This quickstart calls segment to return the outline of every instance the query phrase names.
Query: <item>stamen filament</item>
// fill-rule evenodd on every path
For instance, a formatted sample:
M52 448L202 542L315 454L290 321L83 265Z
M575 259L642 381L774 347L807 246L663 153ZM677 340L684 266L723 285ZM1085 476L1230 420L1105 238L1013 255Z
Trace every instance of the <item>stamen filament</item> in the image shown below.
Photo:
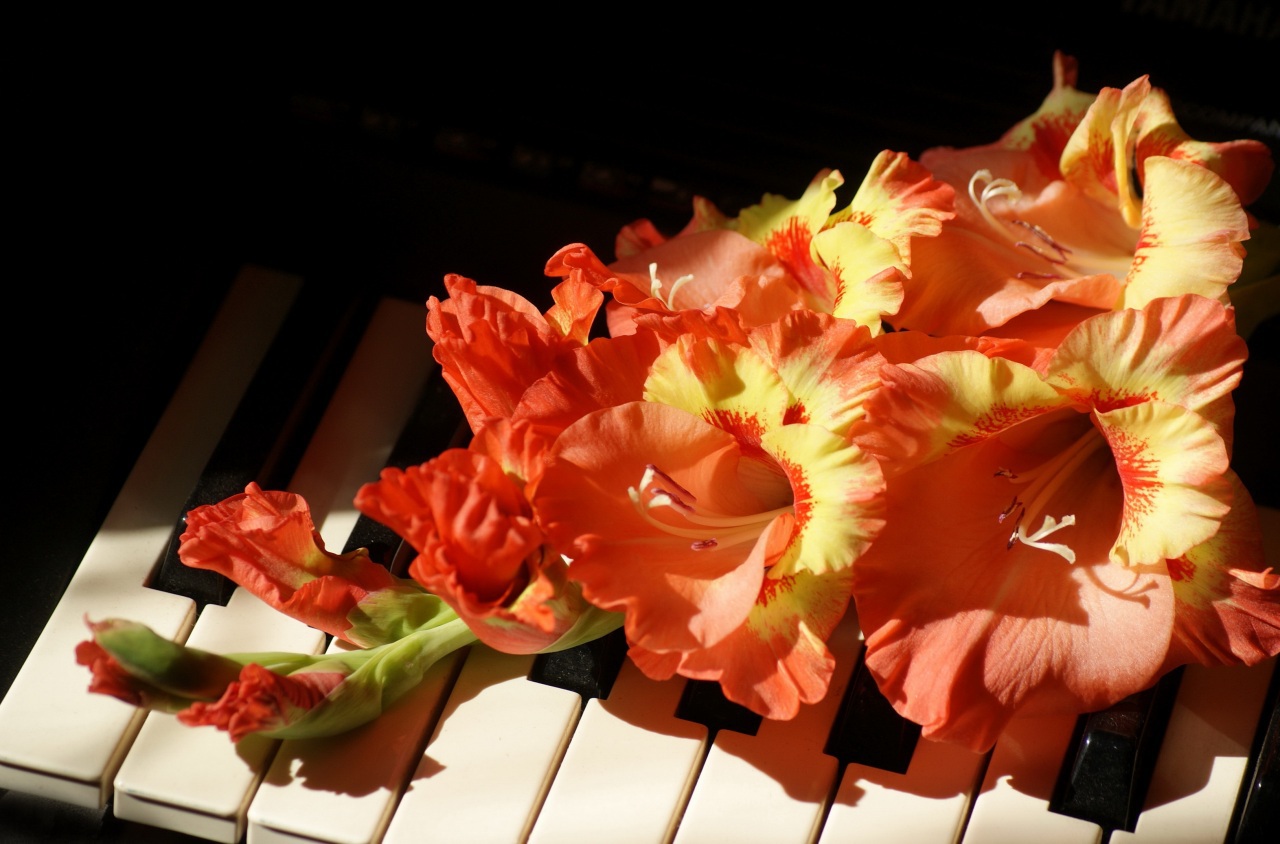
M1014 181L1004 178L996 179L988 169L973 172L968 185L969 197L986 222L1005 239L1016 247L1028 250L1068 275L1088 275L1107 273L1121 279L1125 277L1133 258L1132 254L1099 252L1078 244L1075 249L1064 245L1039 226L1017 218L1001 220L990 207L994 200L999 199L1015 202L1022 198L1022 191ZM1056 279L1067 277L1056 271L1039 272L1022 271L1016 274L1020 278ZM1036 237L1036 242L1020 239L1010 227L1020 226Z
M755 540L772 520L783 513L794 512L794 506L788 505L761 512L734 516L710 512L697 505L695 496L651 463L646 468L639 487L628 487L628 494L638 514L649 524L670 535L690 539L693 550L703 550ZM678 515L687 526L669 523L655 518L650 511L665 506ZM660 480L664 486L655 485Z
M1034 493L1034 497L1026 508L1033 518L1038 514L1051 495L1055 493L1077 467L1096 450L1105 445L1105 439L1091 426L1087 431L1067 448L1045 464L1029 473L1025 473L1013 483L1029 482L1028 494Z
M1091 428L1068 447L1040 466L1019 475L1004 469L997 470L996 475L1008 477L1011 483L1028 484L1027 493L1031 503L1025 505L1016 493L1013 500L997 519L1002 523L1016 509L1017 515L1006 545L1010 550L1016 542L1060 555L1070 563L1075 561L1075 552L1066 544L1045 542L1044 539L1062 528L1076 524L1074 514L1066 514L1059 520L1046 514L1039 529L1028 535L1024 523L1033 522L1050 499L1080 465L1099 448L1105 445L1105 440L1095 429Z
M650 295L660 300L670 309L675 310L673 302L675 294L679 288L693 279L693 274L687 274L678 278L671 285L665 297L661 294L663 283L657 275L657 263L653 262L648 265L650 277Z

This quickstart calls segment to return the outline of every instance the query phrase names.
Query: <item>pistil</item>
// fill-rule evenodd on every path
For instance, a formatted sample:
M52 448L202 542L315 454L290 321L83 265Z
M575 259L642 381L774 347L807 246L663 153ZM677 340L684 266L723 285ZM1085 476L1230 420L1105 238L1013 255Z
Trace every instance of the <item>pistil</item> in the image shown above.
M996 214L991 206L997 199L1015 203L1023 197L1021 189L1014 181L1006 178L995 178L989 169L977 170L971 177L967 188L970 198L990 227L1016 247L1030 252L1050 264L1051 270L1044 272L1021 271L1016 274L1018 278L1060 279L1068 276L1091 275L1104 272L1120 278L1125 277L1132 259L1132 254L1106 254L1087 249L1067 247L1039 225L1011 216L1004 220ZM1015 225L1030 234L1031 240L1024 239L1014 230Z
M678 278L671 285L666 295L662 295L663 282L657 275L657 263L653 262L648 265L650 280L650 295L660 300L671 310L675 310L674 302L674 296L678 289L693 279L693 274L687 274Z
M1075 524L1075 514L1066 514L1059 519L1046 515L1038 529L1029 534L1024 523L1034 523L1050 499L1082 463L1099 448L1105 446L1105 440L1095 429L1091 428L1067 448L1030 472L1017 474L1001 467L995 474L1008 478L1011 483L1028 485L1021 496L1016 493L1010 504L997 517L1001 524L1012 515L1014 526L1005 545L1010 549L1019 542L1023 544L1060 555L1070 563L1075 562L1075 553L1067 544L1043 541L1048 537L1065 527Z
M786 512L794 512L794 505L788 505L764 512L733 516L714 512L698 503L696 497L667 474L653 464L648 464L637 487L628 487L628 493L637 511L647 523L670 535L691 540L690 549L697 551L755 541L774 518ZM677 516L678 523L657 519L651 511L667 512Z

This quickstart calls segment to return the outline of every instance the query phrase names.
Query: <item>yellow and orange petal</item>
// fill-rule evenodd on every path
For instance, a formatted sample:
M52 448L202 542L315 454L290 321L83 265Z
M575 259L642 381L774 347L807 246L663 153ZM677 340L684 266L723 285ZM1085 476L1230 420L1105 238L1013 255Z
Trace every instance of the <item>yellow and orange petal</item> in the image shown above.
M549 371L556 357L583 344L590 321L594 316L593 305L600 301L595 292L579 280L567 279L549 321L526 299L502 288L479 286L472 280L450 274L444 281L449 295L444 301L433 296L428 300L427 333L433 343L432 352L474 432L489 417L509 418L526 387Z
M1255 664L1280 652L1280 580L1265 560L1258 510L1238 477L1230 471L1226 479L1231 491L1231 508L1214 537L1167 562L1175 599L1175 621L1173 641L1167 660L1168 669L1191 662L1209 665Z
M849 607L849 584L853 573L846 569L819 575L804 571L778 578L766 578L755 603L741 627L710 648L686 652L655 653L634 645L628 654L641 670L655 679L666 679L676 674L694 679L719 682L726 698L770 719L793 719L802 704L817 703L827 694L836 663L826 643Z
M1078 404L1104 411L1158 399L1181 406L1206 418L1230 449L1234 408L1232 393L1240 381L1248 349L1236 331L1232 311L1213 299L1192 295L1154 300L1141 310L1129 309L1095 316L1078 324L1063 340L1045 368L1046 380Z
M1227 288L1240 276L1245 250L1241 243L1249 238L1248 218L1235 193L1224 180L1203 167L1166 157L1149 157L1144 164L1146 174L1138 240L1119 307L1142 307L1154 298L1190 293L1226 301Z
M1047 549L1012 539L1011 517L1000 521L1017 489L1006 473L1027 474L1048 456L992 437L890 480L885 529L854 568L854 598L867 638L867 665L898 712L923 726L923 735L986 751L1013 715L1041 711L1088 711L1106 706L1155 682L1168 647L1175 601L1163 565L1125 569L1109 563L1110 531L1124 494L1106 449L1091 448L1040 507L1044 515L1075 515L1077 524L1056 534L1074 550L1074 563ZM1067 409L1028 423L1027 444L1039 447L1096 435L1085 417Z
M734 436L679 408L651 402L634 402L587 415L566 429L558 440L533 502L552 543L572 558L570 577L581 584L586 600L607 610L625 611L628 641L654 651L688 650L717 643L741 624L759 592L770 543L761 541L775 510L789 502L789 489L780 474L758 471L759 462L746 457ZM700 512L759 525L753 531L689 522L681 513L695 505ZM664 474L647 485L651 465Z
M770 361L790 396L784 421L817 424L834 433L845 435L864 417L864 401L878 385L880 368L885 362L868 328L829 315L798 309L776 322L753 329L746 341L765 359Z
M812 250L813 237L826 226L835 206L837 189L845 182L839 170L822 170L814 177L799 200L792 200L775 194L766 194L758 204L741 210L738 217L730 224L736 231L768 249L811 296L827 311L837 296L829 275L814 261Z

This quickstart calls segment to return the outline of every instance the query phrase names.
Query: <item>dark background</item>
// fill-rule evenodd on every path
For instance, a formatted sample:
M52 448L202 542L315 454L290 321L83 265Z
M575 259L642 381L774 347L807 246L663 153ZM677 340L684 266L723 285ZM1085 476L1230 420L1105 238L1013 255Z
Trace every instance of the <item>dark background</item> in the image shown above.
M1123 86L1144 73L1171 94L1183 128L1202 141L1254 137L1280 150L1280 99L1276 93L1280 9L1270 2L1133 2L1001 8L971 4L939 12L902 6L839 22L796 9L772 7L770 16L805 16L789 25L745 15L695 34L677 17L635 24L642 11L629 10L605 32L570 32L545 20L537 35L509 25L504 36L478 28L463 46L454 30L423 32L416 47L358 62L347 45L287 59L229 45L218 53L128 53L67 59L56 74L44 63L11 62L6 68L6 199L5 374L6 502L0 517L0 692L7 688L162 410L226 284L241 264L256 263L301 274L311 283L364 286L419 302L439 292L448 271L520 290L546 305L545 261L562 245L581 240L609 260L618 227L644 216L671 234L689 219L692 195L705 195L731 215L769 191L797 198L819 168L838 167L846 177L845 203L881 148L918 154L929 146L986 144L1036 109L1050 89L1052 52L1059 48L1080 58L1080 90ZM1257 335L1238 399L1241 472L1257 498L1275 505L1276 448L1271 441L1268 391L1277 383L1274 320ZM1279 179L1253 209L1261 218L1280 223Z

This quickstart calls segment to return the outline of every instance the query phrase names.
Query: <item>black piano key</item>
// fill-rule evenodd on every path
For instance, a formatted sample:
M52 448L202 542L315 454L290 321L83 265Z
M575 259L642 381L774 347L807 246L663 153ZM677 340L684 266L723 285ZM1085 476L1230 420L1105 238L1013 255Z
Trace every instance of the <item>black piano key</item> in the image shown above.
M304 285L226 429L180 515L168 549L149 586L193 599L200 608L210 603L225 605L236 585L218 572L188 568L179 561L177 551L187 512L201 505L212 504L243 491L251 480L268 489L285 489L377 304L374 298L358 293L340 292L322 284Z
M627 646L624 632L619 629L596 639L568 649L537 655L529 676L530 680L576 692L586 700L592 698L607 698L626 658Z
M852 675L824 750L844 763L861 764L902 774L906 772L921 732L920 726L898 714L879 689L861 656Z
M719 683L714 681L688 680L676 709L676 717L702 724L707 727L712 739L719 730L729 730L754 736L758 731L763 719L751 710L726 698Z
M1142 807L1163 736L1173 707L1182 671L1178 669L1167 674L1150 688L1130 696L1101 711L1085 714L1080 717L1050 805L1052 811L1096 823L1107 833L1119 829L1132 832Z
M1227 839L1235 844L1272 844L1280 839L1280 670L1274 670L1250 757L1250 761L1235 808L1233 823L1234 834Z

